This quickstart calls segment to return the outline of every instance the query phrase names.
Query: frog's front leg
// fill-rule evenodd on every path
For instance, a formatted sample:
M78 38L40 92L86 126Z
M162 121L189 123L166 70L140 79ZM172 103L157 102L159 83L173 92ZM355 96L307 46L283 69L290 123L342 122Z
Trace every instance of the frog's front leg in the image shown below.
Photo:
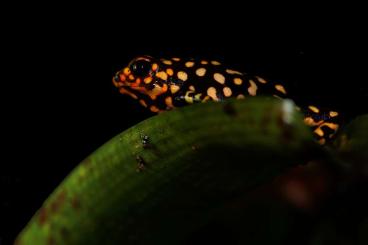
M179 93L178 95L174 96L174 100L176 104L177 108L178 107L190 104L205 102L211 99L210 98L210 97L205 94L189 90L184 93Z

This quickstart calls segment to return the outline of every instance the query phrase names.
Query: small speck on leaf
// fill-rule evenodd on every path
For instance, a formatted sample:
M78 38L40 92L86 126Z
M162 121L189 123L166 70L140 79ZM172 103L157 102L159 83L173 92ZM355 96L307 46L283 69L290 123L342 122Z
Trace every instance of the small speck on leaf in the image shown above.
M144 170L146 165L146 164L144 160L141 156L137 155L136 158L137 164L138 164L137 168L137 172L140 172Z

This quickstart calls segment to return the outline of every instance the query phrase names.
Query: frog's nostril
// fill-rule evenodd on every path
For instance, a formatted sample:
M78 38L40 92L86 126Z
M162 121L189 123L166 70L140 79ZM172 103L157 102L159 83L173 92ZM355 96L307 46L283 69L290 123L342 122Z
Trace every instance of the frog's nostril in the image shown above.
M120 74L118 73L116 73L114 77L114 79L116 82L120 82Z

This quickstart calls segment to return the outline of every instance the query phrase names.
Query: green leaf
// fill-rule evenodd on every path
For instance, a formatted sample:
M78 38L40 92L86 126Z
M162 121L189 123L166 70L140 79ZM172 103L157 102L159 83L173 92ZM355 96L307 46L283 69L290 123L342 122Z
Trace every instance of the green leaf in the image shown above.
M207 221L211 210L233 197L244 193L261 184L271 180L287 168L305 162L309 151L315 149L316 144L308 127L304 125L301 115L294 108L292 102L260 97L242 100L230 100L223 103L206 103L189 106L160 114L146 120L116 136L98 149L78 165L75 169L56 189L45 202L17 238L17 244L177 244Z

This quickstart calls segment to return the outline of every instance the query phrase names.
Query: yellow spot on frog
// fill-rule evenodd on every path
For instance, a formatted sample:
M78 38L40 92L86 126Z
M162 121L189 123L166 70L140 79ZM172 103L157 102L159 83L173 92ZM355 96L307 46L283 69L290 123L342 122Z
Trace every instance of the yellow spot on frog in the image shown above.
M202 101L200 99L202 95L202 93L199 93L194 96L194 97L196 101Z
M278 84L276 86L275 84L275 89L279 91L284 94L286 94L287 93L285 89L282 85Z
M257 92L258 87L257 86L254 81L250 79L249 81L250 85L248 88L248 92L251 96L255 96Z
M225 82L225 78L222 74L218 73L214 73L213 77L215 81L216 81L221 84L224 84Z
M190 85L189 88L189 90L194 91L195 91L195 87L192 85Z
M195 63L191 61L189 61L185 63L185 66L189 68L194 66Z
M210 100L211 97L207 95L202 99L202 102L206 102ZM199 95L201 95L200 93Z
M157 73L156 76L157 77L163 80L167 80L168 77L166 72L162 71L161 71Z
M233 79L234 83L234 84L239 85L241 85L243 82L244 81L240 78L235 78Z
M180 80L185 81L189 78L188 77L187 73L183 71L179 71L177 74L177 76Z
M241 72L230 69L226 69L226 71L227 73L232 75L236 74L239 75L243 75L243 73L241 73Z
M265 84L268 82L264 79L258 76L256 76L257 79L260 83Z
M338 129L339 125L334 123L326 122L325 122L319 127L325 126L329 127L331 130L335 130L336 131Z
M324 134L323 130L319 127L315 129L314 132L316 134L321 137L325 136L324 135Z
M180 87L177 85L173 85L175 84L171 85L170 86L170 90L172 94L173 94L179 91Z
M204 68L200 68L196 70L196 75L201 77L205 75L206 71L206 69Z
M186 99L184 100L188 103L193 103L193 96L190 95L194 93L193 91L187 91L184 98Z
M166 73L170 76L172 76L174 74L173 69L169 68L166 70Z
M235 98L240 99L245 99L245 96L242 94L240 94Z
M208 61L203 60L202 59L201 64L205 65L208 64Z
M126 67L127 68L124 68L123 72L127 77L130 73L130 69Z
M232 91L229 87L225 87L224 86L223 91L225 97L230 97L232 95Z
M320 121L316 122L312 117L305 117L304 119L304 123L309 126L316 126L320 124L322 122Z
M156 106L152 105L151 107L150 105L150 109L151 111L156 113L160 111L159 110Z
M159 64L155 63L153 64L152 65L152 70L155 71L158 69L158 65Z
M119 89L119 92L122 94L126 94L130 96L134 99L138 99L137 95L136 95L133 93L127 90L122 87Z
M219 100L217 96L217 93L216 88L212 87L209 87L207 90L207 95L213 99L214 101L218 101Z
M139 102L142 106L147 107L147 106L146 102L142 99L140 99Z
M144 83L147 84L151 83L152 81L152 77L147 77L144 79Z
M329 114L330 117L334 117L338 116L338 112L334 111L330 111Z
M166 105L170 108L173 108L174 107L172 101L172 97L166 97L165 100Z
M168 88L168 85L164 83L162 87L156 85L152 90L150 90L146 91L146 94L153 100L155 100L157 97L158 96L166 92L167 92Z
M172 61L170 60L163 59L162 62L163 63L167 65L172 65Z
M315 113L319 113L320 112L318 108L312 105L308 106L308 107L311 111Z
M180 61L180 58L175 57L173 58L172 59L172 60L177 62Z
M211 64L214 65L221 65L221 63L217 61L211 61Z

